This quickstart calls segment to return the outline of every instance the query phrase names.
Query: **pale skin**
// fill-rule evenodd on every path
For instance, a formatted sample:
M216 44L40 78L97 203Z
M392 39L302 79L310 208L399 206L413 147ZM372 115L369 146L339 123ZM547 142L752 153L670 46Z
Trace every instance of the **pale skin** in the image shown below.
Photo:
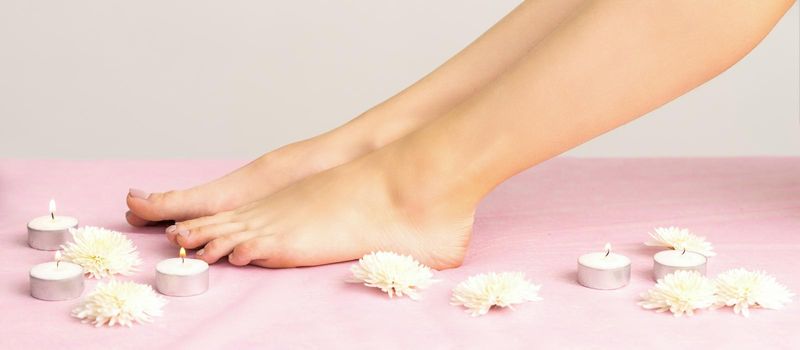
M474 43L422 80L343 126L325 134L273 151L227 176L190 190L151 194L132 189L126 200L131 212L125 216L133 226L164 220L177 220L167 231L168 240L187 248L202 248L197 255L211 264L226 256L233 265L255 265L274 268L317 265L356 259L371 251L386 250L409 255L438 270L460 266L469 244L475 207L490 190L511 176L638 117L679 96L726 70L756 46L794 2L783 0L757 1L575 1L526 1Z
M582 0L563 0L559 1L535 1L525 2L470 45L423 79L340 127L310 139L288 145L266 154L247 165L219 179L187 190L148 194L134 190L139 197L147 196L148 201L139 201L129 195L128 204L131 209L125 216L131 225L142 226L156 221L189 219L233 209L266 196L304 177L345 163L377 149L417 129L422 125L442 115L496 78L509 66L518 60L575 10Z

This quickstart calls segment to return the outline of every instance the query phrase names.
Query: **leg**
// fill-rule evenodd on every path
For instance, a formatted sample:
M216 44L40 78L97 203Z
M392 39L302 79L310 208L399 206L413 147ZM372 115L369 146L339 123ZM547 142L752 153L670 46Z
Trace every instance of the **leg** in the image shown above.
M232 209L265 196L311 174L342 164L398 139L446 112L491 81L538 43L577 8L584 0L553 0L549 1L526 1L468 47L420 81L341 127L320 136L278 149L219 179L190 189L151 194L140 190L131 190L126 199L130 211L125 215L130 224L140 226L163 220L184 220Z
M724 71L753 48L791 5L791 1L752 2L748 1L690 1L686 2L596 1L581 9L577 15L560 27L502 76L466 102L417 131L358 160L305 179L269 197L232 211L179 224L186 232L177 242L191 248L207 244L202 259L212 262L230 253L229 260L235 265L252 264L270 267L307 266L354 259L378 249L410 254L433 268L451 268L461 264L469 239L474 208L484 195L506 178L656 108Z

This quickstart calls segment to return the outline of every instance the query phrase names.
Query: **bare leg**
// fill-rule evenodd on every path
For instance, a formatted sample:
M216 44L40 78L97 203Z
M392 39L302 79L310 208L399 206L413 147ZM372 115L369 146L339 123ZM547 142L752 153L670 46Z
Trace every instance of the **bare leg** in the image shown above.
M272 193L302 178L347 162L396 140L446 112L497 77L545 37L580 4L582 0L552 0L548 1L526 1L468 47L420 81L341 127L316 137L280 148L217 180L185 190L155 193L132 189L126 199L130 211L125 215L129 223L139 226L162 220L184 220L232 209Z
M355 259L368 252L380 249L409 254L437 269L456 267L462 262L470 236L474 208L485 194L510 176L633 119L673 99L719 74L749 52L766 34L791 5L792 1L604 1L592 1L495 81L450 112L392 144L352 162L309 177L266 198L228 212L178 224L183 233L177 242L190 248L207 244L201 257L211 263L229 254L230 263L278 267L314 265Z

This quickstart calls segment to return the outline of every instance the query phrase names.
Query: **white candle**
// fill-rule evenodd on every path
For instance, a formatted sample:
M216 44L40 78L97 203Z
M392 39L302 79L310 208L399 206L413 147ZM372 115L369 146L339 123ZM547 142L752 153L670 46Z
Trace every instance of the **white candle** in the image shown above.
M49 205L50 215L35 218L27 223L28 233L28 244L33 248L41 250L58 250L64 244L70 240L71 236L69 229L78 227L78 219L68 216L61 216L55 215L56 206L55 201L51 199Z
M57 251L55 257L56 261L39 264L34 266L29 272L30 280L30 292L32 296L38 299L52 301L73 299L79 297L82 293L84 289L84 272L81 266L73 263L61 261L61 253Z
M654 266L653 271L655 280L661 279L664 276L677 270L692 270L697 271L704 275L706 274L707 259L704 255L694 252L683 250L666 250L658 252L654 256Z
M595 289L616 289L627 285L630 279L630 271L631 263L630 259L623 255L611 252L611 246L608 242L604 248L603 252L590 253L580 256L578 260L578 273L577 278L579 283L584 286Z
M163 260L156 265L156 287L159 292L166 295L175 296L189 296L204 293L208 288L209 283L208 264L200 259L185 258L186 254L185 249L180 247L179 258L174 258Z

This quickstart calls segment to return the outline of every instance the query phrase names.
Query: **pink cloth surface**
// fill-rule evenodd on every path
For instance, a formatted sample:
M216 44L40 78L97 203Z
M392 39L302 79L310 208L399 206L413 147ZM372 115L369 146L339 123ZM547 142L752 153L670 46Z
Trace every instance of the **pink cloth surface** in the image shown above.
M135 242L144 262L139 273L121 279L153 284L155 263L176 255L176 249L163 237L163 228L133 228L124 223L125 197L129 186L154 191L185 187L219 176L244 162L236 161L104 161L0 160L0 298L1 304L0 348L119 349L384 348L546 348L569 349L614 348L665 349L800 348L800 303L796 300L781 311L755 309L748 320L727 309L700 312L693 317L676 318L637 307L640 294L655 285L651 277L653 248L642 245L652 227L678 225L710 239L719 255L709 260L709 276L737 267L765 270L795 292L800 291L800 158L660 159L583 159L561 158L544 163L507 181L483 201L477 213L473 237L466 260L461 267L435 273L440 282L424 292L422 300L390 299L376 290L343 282L348 275L349 262L310 268L271 270L254 267L238 268L222 262L211 266L211 289L203 295L181 298L169 297L162 316L153 323L126 328L95 328L69 316L69 312L79 301L47 302L29 297L28 270L32 265L52 259L52 252L37 251L26 245L26 221L47 212L48 199L56 198L60 214L76 216L83 225L102 226L124 232ZM521 271L541 287L543 301L526 303L513 310L493 310L486 316L474 318L449 303L452 287L470 275L490 271ZM576 258L583 253L600 250L606 241L633 260L631 284L613 292L588 289L576 284ZM86 295L97 281L87 280Z

